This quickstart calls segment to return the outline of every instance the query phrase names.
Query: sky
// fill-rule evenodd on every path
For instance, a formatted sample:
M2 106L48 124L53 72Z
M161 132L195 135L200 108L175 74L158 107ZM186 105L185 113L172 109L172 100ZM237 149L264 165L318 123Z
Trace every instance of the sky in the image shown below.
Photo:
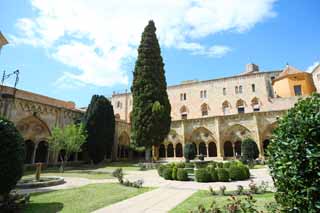
M68 101L74 101L78 107L86 107L95 93L109 97L115 92L123 92L130 89L137 51L143 30L150 19L154 20L165 66L167 85L174 85L186 80L205 80L234 75L243 72L247 63L257 63L262 71L281 70L287 63L301 70L309 71L320 62L320 31L319 27L320 13L320 0L298 0L149 0L36 0L0 0L0 30L10 43L3 47L0 54L0 72L4 70L8 73L20 69L20 78L17 88ZM6 80L5 85L12 85L14 78Z

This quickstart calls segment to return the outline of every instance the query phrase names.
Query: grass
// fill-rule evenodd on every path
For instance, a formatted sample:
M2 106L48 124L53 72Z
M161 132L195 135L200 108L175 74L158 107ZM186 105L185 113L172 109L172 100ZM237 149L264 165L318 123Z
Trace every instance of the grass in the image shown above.
M267 165L257 164L256 166L255 164L253 168L250 169L256 169L267 168Z
M229 196L213 196L206 190L199 190L175 208L170 211L170 213L190 212L190 210L195 210L201 204L206 208L208 208L211 204L213 200L215 200L219 207L223 207L227 202ZM258 194L253 197L257 200L256 205L257 205L259 210L266 210L264 207L266 203L268 203L274 201L274 194L272 193L268 193L264 194Z
M124 172L127 171L139 171L140 169L138 165L138 163L128 162L113 162L111 163L104 163L104 164L100 166L100 169L106 170L110 170L112 171L118 168L122 168Z
M53 213L57 212L70 213L84 213L93 211L98 209L112 204L129 198L151 190L151 188L136 188L123 186L119 184L92 184L78 188L55 191L44 193L33 194L31 197L31 202L27 206L24 212L29 213Z

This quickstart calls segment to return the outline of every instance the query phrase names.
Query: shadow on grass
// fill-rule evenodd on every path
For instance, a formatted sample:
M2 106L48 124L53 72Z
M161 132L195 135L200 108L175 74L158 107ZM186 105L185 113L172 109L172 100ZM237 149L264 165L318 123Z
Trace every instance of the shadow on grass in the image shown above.
M32 202L28 204L23 212L30 213L55 213L60 212L63 208L64 207L63 203L56 202L48 203L32 203Z

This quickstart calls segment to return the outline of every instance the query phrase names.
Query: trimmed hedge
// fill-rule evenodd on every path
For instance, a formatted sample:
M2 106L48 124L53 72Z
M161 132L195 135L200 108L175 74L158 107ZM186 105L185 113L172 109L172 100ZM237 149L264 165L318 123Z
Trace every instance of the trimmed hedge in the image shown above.
M196 181L199 182L210 182L211 180L211 176L209 172L208 173L207 169L202 168L197 170L196 169L195 178L196 176Z
M214 182L218 181L217 169L212 167L209 167L208 170L209 173L211 178L211 181Z
M175 164L176 168L185 168L185 163L181 162L179 163L177 163Z
M158 171L158 175L162 177L163 177L163 173L165 168L166 168L166 165L160 165L157 170Z
M177 180L180 181L188 181L188 174L186 170L182 168L178 168L177 171Z
M229 180L230 179L228 170L223 168L218 168L217 171L218 180L222 182L228 182Z
M231 180L243 180L247 179L246 171L241 167L237 166L231 166L229 169L229 175Z
M167 180L172 180L172 173L173 169L170 167L166 167L163 172L163 178Z
M172 170L172 180L177 180L177 167L173 167Z

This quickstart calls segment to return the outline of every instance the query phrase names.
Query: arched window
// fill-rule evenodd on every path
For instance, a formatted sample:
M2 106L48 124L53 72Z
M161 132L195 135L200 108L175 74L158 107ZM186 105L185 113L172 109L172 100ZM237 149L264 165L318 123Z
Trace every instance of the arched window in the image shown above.
M121 108L122 107L122 103L119 101L117 101L117 105L116 103L117 108Z
M241 99L240 99L236 102L236 106L238 110L238 113L245 113L245 102Z
M239 90L238 91L238 86L236 86L235 89L235 93L238 94Z
M224 144L224 157L233 157L233 147L231 142L230 141L226 141Z
M240 84L239 89L239 93L242 93L243 92L242 87Z
M217 155L217 151L216 144L214 142L210 142L209 145L208 149L209 153L208 152L209 157L216 157Z
M48 143L44 141L41 141L38 145L37 147L35 159L35 163L40 162L45 163L47 162L48 150Z
M208 105L205 103L204 102L201 106L202 117L203 116L207 116L208 114Z
M255 97L255 98L252 99L251 104L254 112L255 111L260 111L260 104L259 99Z
M226 95L226 88L223 88L223 95Z
M228 101L224 101L222 104L223 114L226 115L230 113L230 103Z
M203 142L202 141L199 145L199 154L201 154L205 156L207 156L206 144Z
M180 110L181 118L182 119L187 119L187 117L188 111L186 106L182 106Z
M180 143L176 144L176 150L175 148L176 156L177 157L183 157L182 150L182 145L183 144Z
M168 143L167 150L167 157L174 157L174 150L173 145L171 142L169 145Z
M252 89L252 92L255 92L255 84L253 84L251 85Z
M35 145L33 141L29 140L25 141L25 163L28 164L32 163L32 159L34 151Z

